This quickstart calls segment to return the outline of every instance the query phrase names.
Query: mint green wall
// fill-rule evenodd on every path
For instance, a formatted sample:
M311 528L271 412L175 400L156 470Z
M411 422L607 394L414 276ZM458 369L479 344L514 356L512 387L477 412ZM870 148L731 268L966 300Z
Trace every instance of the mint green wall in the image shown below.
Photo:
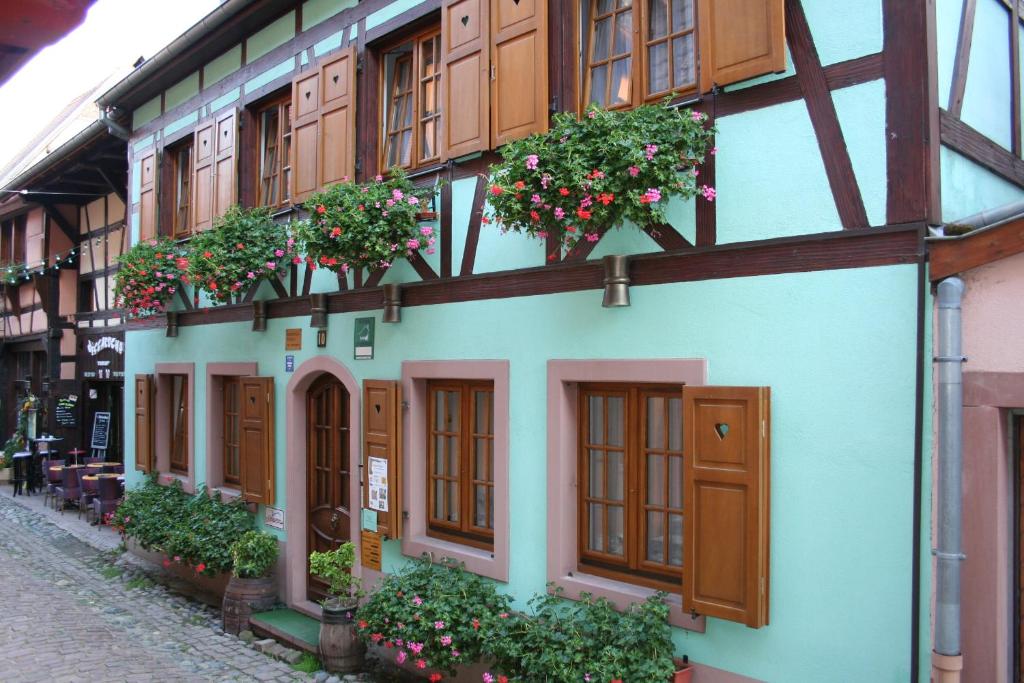
M953 222L984 210L1001 206L1024 199L1024 191L990 172L969 159L946 147L940 147L942 205L942 217L944 222Z
M305 31L320 23L343 10L353 7L357 4L357 0L308 0L302 4L302 24L301 29Z
M977 0L973 38L962 115L962 120L1006 149L1011 147L1010 104L1011 99L1009 20L1009 13L999 0Z
M295 36L295 12L293 11L284 15L248 38L246 42L246 62L251 63L271 50Z
M216 83L237 70L241 67L241 44L238 44L208 63L203 68L203 79L204 87L208 87Z
M199 90L199 71L195 71L165 91L165 100L164 102L165 110L168 111L198 94Z
M706 634L676 632L679 650L704 663L772 681L905 681L909 671L910 558L913 455L916 266L895 266L631 288L632 307L603 310L599 291L407 308L399 325L378 324L374 361L352 361L353 319L367 312L331 315L328 348L358 378L399 378L403 359L509 359L511 367L511 545L510 590L520 602L545 586L546 360L554 358L617 358L702 357L708 359L711 384L768 385L772 388L771 626L757 630L710 618ZM277 506L286 507L284 454L286 401L283 340L286 327L302 327L304 350L295 353L297 366L318 352L306 316L269 322L267 333L251 333L248 323L184 327L176 339L166 339L162 329L127 333L126 376L152 371L156 362L196 360L195 429L197 481L205 470L205 362L258 360L260 373L277 378ZM386 544L386 569L401 561L396 542ZM126 444L134 442L134 426L126 424Z
M134 130L154 119L161 114L161 97L158 95L137 108L133 111L132 120L132 126Z

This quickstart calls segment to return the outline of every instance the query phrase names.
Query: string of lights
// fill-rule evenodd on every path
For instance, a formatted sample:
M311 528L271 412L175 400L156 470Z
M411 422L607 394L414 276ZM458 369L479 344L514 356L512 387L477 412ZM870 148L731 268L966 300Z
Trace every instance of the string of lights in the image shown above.
M80 252L78 246L66 251L53 255L53 263L48 265L48 259L41 259L36 266L32 263L9 264L0 268L0 279L7 284L14 285L20 280L29 281L32 277L44 274L48 271L58 271L63 267L75 265L75 258Z

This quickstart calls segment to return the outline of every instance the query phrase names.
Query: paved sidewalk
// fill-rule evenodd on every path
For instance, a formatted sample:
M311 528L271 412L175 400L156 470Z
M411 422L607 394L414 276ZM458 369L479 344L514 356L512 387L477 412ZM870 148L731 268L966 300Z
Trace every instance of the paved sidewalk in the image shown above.
M246 646L242 641L219 631L219 612L176 595L154 582L140 565L118 558L116 551L100 550L50 522L46 510L33 511L12 499L6 489L0 492L0 681L7 683L46 681L70 682L103 681L278 681L307 680L311 678ZM103 549L116 535L103 529L98 541Z

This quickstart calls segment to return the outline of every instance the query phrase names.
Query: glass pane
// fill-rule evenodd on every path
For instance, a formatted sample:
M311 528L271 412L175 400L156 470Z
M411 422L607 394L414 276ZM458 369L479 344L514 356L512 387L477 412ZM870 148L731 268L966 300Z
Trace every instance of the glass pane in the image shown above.
M459 521L459 486L458 482L452 481L448 483L449 507L449 511L448 520L454 522Z
M588 438L590 443L594 445L604 445L603 426L603 408L604 398L600 396L590 396L588 401L589 433Z
M412 105L412 94L409 94L402 97L402 127L408 127L412 125L413 108Z
M632 11L619 13L615 18L615 32L613 50L612 55L618 55L626 53L631 50L632 38Z
M434 485L434 494L435 498L434 503L434 511L433 515L436 519L445 520L445 509L444 486L445 484L443 480L435 480Z
M669 89L668 43L662 42L649 47L648 71L649 93L663 92Z
M682 400L679 398L671 398L668 402L668 419L669 441L668 448L673 451L678 451L682 450Z
M668 488L669 492L669 497L668 504L670 508L677 509L682 509L683 473L683 458L680 456L669 456L669 484Z
M455 432L459 430L459 412L460 404L458 392L450 391L446 393L446 422L444 431Z
M487 512L487 487L483 485L478 485L475 487L474 524L479 527L488 527Z
M618 8L630 7L633 5L632 0L618 0L617 5Z
M612 67L611 86L610 105L627 104L630 100L630 90L631 82L630 78L631 62L630 58L614 61Z
M664 456L655 454L647 455L647 503L651 505L664 505Z
M617 555L622 555L624 552L624 509L619 506L608 506L608 552Z
M668 34L668 0L650 0L650 8L647 39L651 40L663 37Z
M490 427L491 421L490 392L475 392L474 398L475 402L475 425L474 429L477 434L492 434Z
M647 537L646 560L664 564L664 515L660 512L647 512L647 524L646 533Z
M446 472L444 470L445 456L444 443L445 439L443 436L435 435L434 475L442 475Z
M610 397L607 399L608 407L608 444L614 446L623 446L624 442L625 422L625 402L623 397Z
M677 32L683 30L687 30L693 27L693 0L672 0L672 31Z
M489 481L493 479L488 468L488 450L489 440L485 438L477 438L475 441L475 450L474 459L475 470L474 475L476 480Z
M611 26L612 18L606 18L596 22L594 28L594 43L591 60L593 62L604 60L608 58Z
M588 506L589 528L589 534L588 549L600 552L604 552L604 539L603 510L604 506L596 503L590 503Z
M607 65L602 65L591 70L591 80L590 103L604 107L606 103L605 93L607 84L607 75L608 69Z
M664 398L660 397L648 397L646 406L647 414L647 447L654 449L663 449L665 445L664 420Z
M436 89L437 81L432 79L422 84L421 89L421 106L420 117L424 118L434 113L436 106Z
M448 438L448 476L452 476L457 477L459 470L459 445L458 438L453 436Z
M669 515L669 541L668 564L675 566L682 566L683 562L682 558L683 554L683 519L681 515Z
M421 136L421 151L420 149L421 158L426 159L431 158L437 155L436 136L436 119L431 119L423 124Z
M589 450L589 496L600 498L604 497L604 482L605 452L597 450Z
M445 393L442 391L435 391L434 394L435 416L435 422L434 427L435 431L444 431L444 413L445 415L444 401Z
M625 477L623 452L607 452L608 465L607 470L607 497L612 500L624 500L624 481Z
M675 86L679 86L693 83L695 79L693 38L693 34L688 34L679 38L673 39L673 81Z
M407 130L402 133L401 140L401 159L400 163L407 166L410 162L412 149L412 130Z
M421 78L433 75L435 71L434 66L434 48L435 42L432 40L421 44Z
M597 5L597 14L604 14L610 12L613 8L613 0L598 0Z

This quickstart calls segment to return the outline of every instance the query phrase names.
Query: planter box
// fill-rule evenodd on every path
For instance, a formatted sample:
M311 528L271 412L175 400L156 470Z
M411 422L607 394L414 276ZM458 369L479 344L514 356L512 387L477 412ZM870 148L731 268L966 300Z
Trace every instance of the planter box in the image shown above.
M400 665L396 663L395 658L398 650L370 645L367 653L380 661L413 677L424 680L432 672L437 669L420 670L415 667L415 658L411 657ZM455 678L448 676L446 672L442 672L444 681L454 683L480 683L483 673L491 670L482 663L470 663L457 667Z
M129 537L126 542L128 549L132 554L161 568L164 572L172 577L171 586L176 590L217 608L222 606L224 594L231 576L230 572L221 573L213 577L200 575L193 570L181 564L172 562L167 568L162 565L166 555L145 550Z

